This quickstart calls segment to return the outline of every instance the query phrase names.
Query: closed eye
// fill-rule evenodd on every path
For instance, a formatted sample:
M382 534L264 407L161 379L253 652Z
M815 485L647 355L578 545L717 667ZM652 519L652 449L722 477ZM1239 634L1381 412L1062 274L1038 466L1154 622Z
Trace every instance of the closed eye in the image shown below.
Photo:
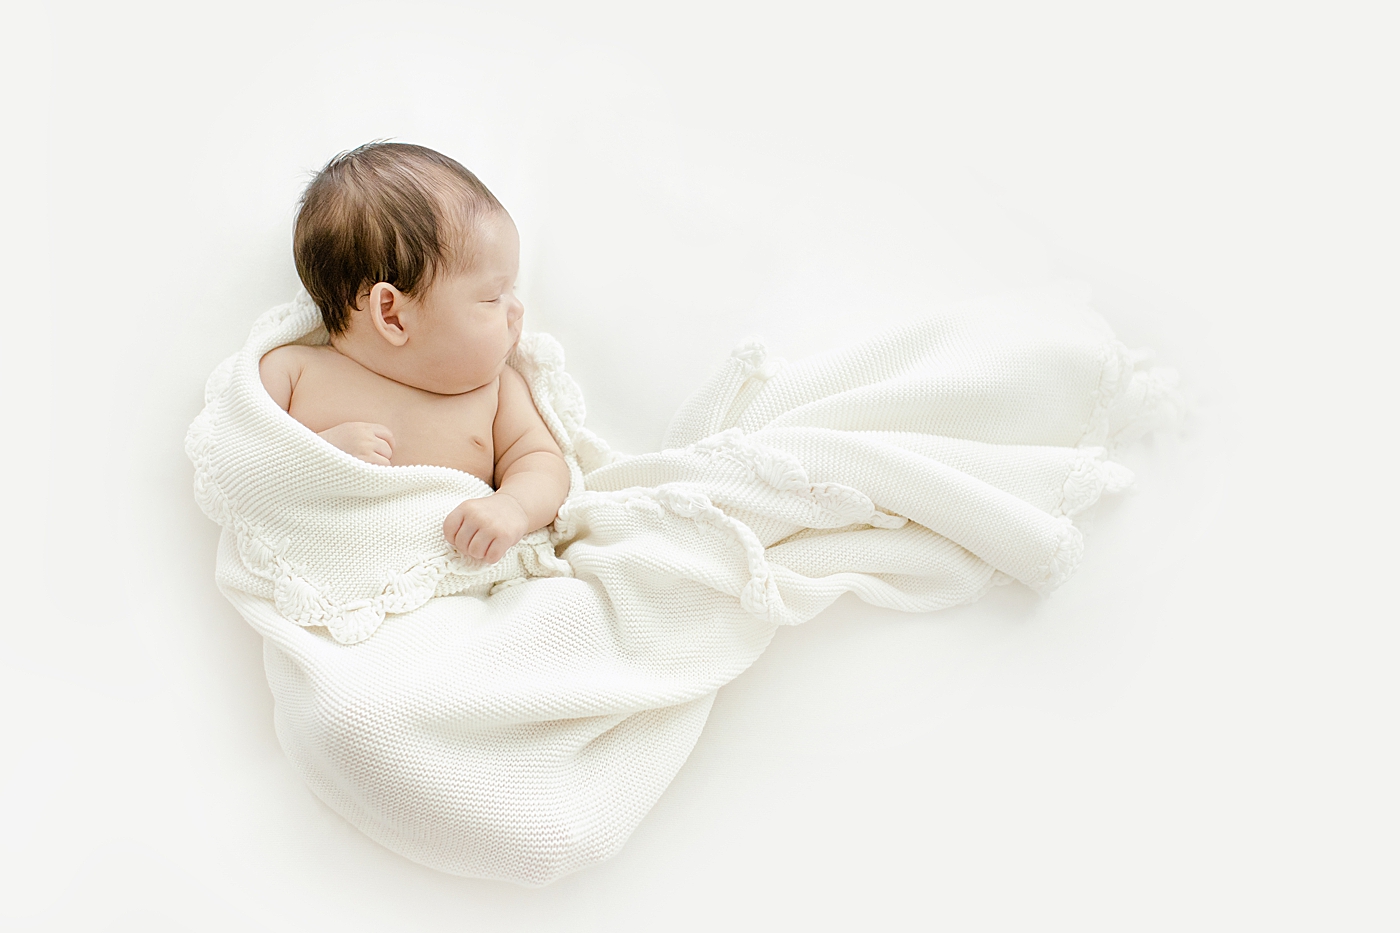
M506 292L492 299L485 300L485 303L499 303L505 300L508 295L513 294L514 289L514 285L511 285Z

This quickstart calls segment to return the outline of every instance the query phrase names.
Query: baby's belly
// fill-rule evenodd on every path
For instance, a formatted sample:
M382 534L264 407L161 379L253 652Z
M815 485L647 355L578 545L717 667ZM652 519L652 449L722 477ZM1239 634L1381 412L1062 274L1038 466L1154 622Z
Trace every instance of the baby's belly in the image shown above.
M399 427L387 423L394 436L393 450L390 462L394 465L437 465L459 470L479 477L489 485L493 485L494 461L490 429L473 431L447 426L428 428L418 425L403 424Z

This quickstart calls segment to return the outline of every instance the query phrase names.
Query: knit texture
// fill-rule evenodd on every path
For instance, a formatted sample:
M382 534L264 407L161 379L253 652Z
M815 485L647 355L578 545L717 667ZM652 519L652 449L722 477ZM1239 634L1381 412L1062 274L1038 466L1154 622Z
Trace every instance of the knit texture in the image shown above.
M1177 415L1175 376L1122 346L1074 288L1025 297L965 303L845 349L788 365L749 340L675 414L662 452L620 457L584 426L585 404L554 339L527 332L511 358L571 467L571 491L552 527L530 534L491 567L461 557L442 539L442 519L463 499L492 493L479 478L438 466L372 466L334 448L279 409L262 388L257 362L276 345L327 341L316 308L304 294L258 319L244 348L215 370L187 439L198 503L223 529L215 573L221 590L263 638L277 734L288 756L318 795L365 833L398 853L442 871L540 885L616 853L671 780L695 744L717 690L752 664L779 626L806 622L846 591L878 606L925 612L974 600L992 584L1016 581L1048 593L1072 574L1084 547L1070 516L1133 480L1108 452Z

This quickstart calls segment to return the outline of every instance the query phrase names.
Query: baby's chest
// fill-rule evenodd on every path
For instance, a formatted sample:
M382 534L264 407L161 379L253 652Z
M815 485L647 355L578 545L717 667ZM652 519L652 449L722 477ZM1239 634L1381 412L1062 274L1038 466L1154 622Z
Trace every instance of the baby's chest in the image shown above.
M462 470L491 483L494 471L493 427L497 404L496 392L479 391L458 396L436 396L396 384L368 386L319 384L299 385L293 398L291 414L317 433L344 422L366 422L384 425L393 435L391 465L431 464Z

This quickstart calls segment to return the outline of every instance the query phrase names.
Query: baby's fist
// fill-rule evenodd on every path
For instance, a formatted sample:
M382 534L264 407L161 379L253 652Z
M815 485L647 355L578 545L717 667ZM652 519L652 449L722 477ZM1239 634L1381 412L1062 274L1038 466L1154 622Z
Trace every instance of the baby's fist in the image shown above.
M518 542L530 529L528 516L518 501L508 494L497 493L490 496L463 501L447 517L444 523L444 532L447 539L463 556L490 564L497 562L511 546Z
M393 435L387 427L380 424L361 422L345 422L321 432L318 435L336 447L364 461L379 465L389 465L393 450Z

